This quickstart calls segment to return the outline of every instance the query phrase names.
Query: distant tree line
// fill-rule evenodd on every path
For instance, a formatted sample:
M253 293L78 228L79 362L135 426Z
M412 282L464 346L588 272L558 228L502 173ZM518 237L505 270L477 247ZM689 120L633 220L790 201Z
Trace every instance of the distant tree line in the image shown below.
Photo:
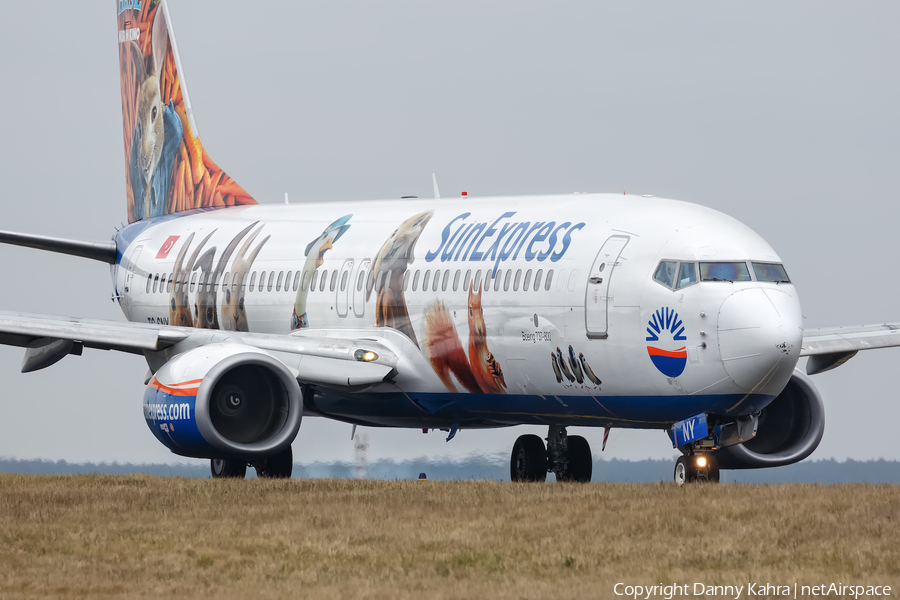
M509 480L507 457L498 455L457 461L423 458L403 461L381 460L370 463L363 469L351 462L294 464L293 478L355 478L362 474L371 479L415 479L424 472L429 480ZM875 460L867 461L823 459L803 462L785 467L752 470L722 471L722 482L761 483L799 482L804 483L900 483L900 461ZM70 463L63 461L0 459L0 472L49 475L98 473L103 474L144 474L169 477L206 478L210 476L208 462L166 464ZM668 481L672 478L673 460L647 460L635 461L594 459L593 481L624 482L647 482ZM254 476L254 470L248 469L248 476Z

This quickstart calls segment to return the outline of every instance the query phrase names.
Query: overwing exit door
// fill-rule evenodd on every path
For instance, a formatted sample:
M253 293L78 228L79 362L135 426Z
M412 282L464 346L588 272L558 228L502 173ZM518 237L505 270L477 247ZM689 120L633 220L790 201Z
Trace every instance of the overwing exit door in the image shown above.
M143 247L142 245L138 245L130 254L127 264L127 268L124 280L123 290L124 308L126 314L130 319L132 316L132 311L134 302L135 292L133 288L136 266Z
M612 276L621 253L630 239L628 236L614 235L607 239L594 261L589 273L586 290L585 309L585 317L587 337L593 339L606 339L608 335L608 306L610 298L609 293Z

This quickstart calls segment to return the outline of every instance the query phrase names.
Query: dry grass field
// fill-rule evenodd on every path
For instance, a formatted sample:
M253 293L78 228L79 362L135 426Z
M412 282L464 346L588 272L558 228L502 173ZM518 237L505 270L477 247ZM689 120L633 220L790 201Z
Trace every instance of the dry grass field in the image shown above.
M900 586L900 487L885 485L695 485L679 489L669 484L517 484L490 482L353 481L349 480L223 481L125 476L42 476L0 475L0 598L57 597L304 598L612 598L614 583L792 584L851 583Z

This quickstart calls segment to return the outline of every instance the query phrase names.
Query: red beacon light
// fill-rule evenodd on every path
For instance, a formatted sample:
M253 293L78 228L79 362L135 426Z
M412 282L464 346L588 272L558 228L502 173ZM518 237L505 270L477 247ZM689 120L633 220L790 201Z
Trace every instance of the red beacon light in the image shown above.
M467 196L467 192L463 191L461 194L461 196L465 197Z

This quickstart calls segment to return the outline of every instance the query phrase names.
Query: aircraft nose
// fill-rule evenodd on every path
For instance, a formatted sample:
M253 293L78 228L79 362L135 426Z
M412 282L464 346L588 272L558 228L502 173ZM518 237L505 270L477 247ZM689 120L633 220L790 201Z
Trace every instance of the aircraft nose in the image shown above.
M778 394L790 379L799 357L802 340L802 318L799 302L795 296L777 289L750 288L735 293L725 299L718 314L718 341L721 360L728 375L741 389L762 394Z

